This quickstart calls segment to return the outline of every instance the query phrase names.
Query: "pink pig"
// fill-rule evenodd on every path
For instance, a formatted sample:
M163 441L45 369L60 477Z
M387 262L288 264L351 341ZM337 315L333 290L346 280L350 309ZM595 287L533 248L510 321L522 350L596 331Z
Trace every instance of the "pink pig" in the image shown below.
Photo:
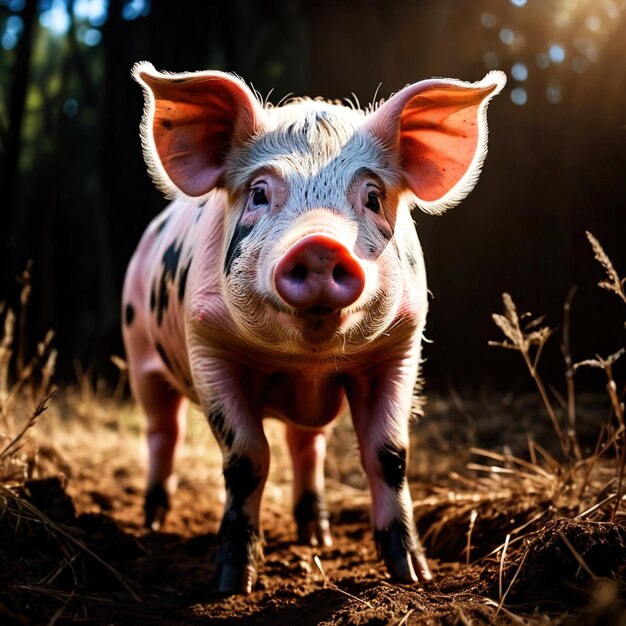
M474 186L487 150L487 102L504 88L505 74L492 71L478 84L438 78L409 85L372 110L364 111L315 100L294 99L279 107L265 106L239 78L217 71L176 74L158 73L150 63L138 63L132 74L145 90L146 106L141 135L149 171L159 188L174 199L167 209L149 225L130 263L123 292L124 334L132 387L148 418L149 468L145 502L146 526L157 529L163 521L173 487L173 458L184 431L185 397L201 406L222 449L227 495L216 568L217 589L228 593L251 592L262 556L259 510L269 464L269 450L262 423L267 416L283 419L294 471L294 513L300 543L329 546L332 542L324 491L326 440L336 415L350 408L372 497L372 520L377 551L393 579L406 582L432 579L416 530L406 473L410 418L413 412L421 342L427 311L427 290L423 256L411 216L414 204L429 213L441 213L463 199Z

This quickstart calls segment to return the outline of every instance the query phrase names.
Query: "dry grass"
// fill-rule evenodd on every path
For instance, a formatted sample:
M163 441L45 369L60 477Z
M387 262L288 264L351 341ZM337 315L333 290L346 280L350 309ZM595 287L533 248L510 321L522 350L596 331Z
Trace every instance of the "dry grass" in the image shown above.
M626 433L623 398L625 389L614 380L613 365L625 353L623 347L607 357L597 356L573 365L569 349L569 313L573 292L570 292L564 310L562 349L565 365L567 402L552 386L546 386L539 371L540 356L545 344L555 331L544 323L544 318L519 313L511 295L503 294L504 313L492 316L506 339L489 344L519 352L536 386L560 447L561 457L556 459L535 441L528 441L528 458L524 459L505 453L473 449L476 460L468 463L469 474L451 473L449 482L436 490L422 505L418 515L427 520L425 538L437 551L453 542L453 550L464 550L467 563L473 562L469 555L475 554L476 562L498 559L497 599L485 598L486 603L496 607L496 616L503 609L508 594L523 570L529 553L535 548L548 521L563 517L574 523L592 522L603 525L623 527L626 517L624 487L626 456ZM604 371L611 410L605 425L601 430L593 453L583 457L577 441L575 425L574 373L581 367L594 367ZM595 257L606 271L607 279L599 282L600 287L610 291L626 303L623 280L596 238L587 232ZM558 535L582 571L586 572L593 583L598 578L564 532L559 530ZM502 543L486 554L480 554L480 544L486 534L493 538L502 537ZM466 542L451 540L450 529L467 528ZM507 558L513 565L507 587L503 580ZM614 572L619 593L626 592L618 572Z

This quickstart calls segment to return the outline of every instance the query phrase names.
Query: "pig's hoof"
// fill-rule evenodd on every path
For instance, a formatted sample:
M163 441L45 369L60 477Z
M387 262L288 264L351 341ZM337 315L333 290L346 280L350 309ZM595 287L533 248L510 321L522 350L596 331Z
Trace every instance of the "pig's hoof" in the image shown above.
M245 516L231 511L225 515L220 530L221 547L219 548L217 556L215 580L218 592L228 594L250 594L258 577L258 564L263 561L263 542L257 531L249 523Z
M330 532L329 515L324 498L318 493L310 491L302 494L294 510L294 515L297 525L297 540L299 544L304 545L329 547L333 544Z
M168 510L170 509L169 496L163 484L158 483L148 488L145 497L144 506L145 520L144 524L146 528L156 531L160 530L164 522Z
M237 563L229 562L225 562L218 566L217 579L217 590L221 593L230 595L235 594L242 594L247 595L251 593L258 577L258 572L255 565L249 564L242 565Z
M428 582L433 578L416 532L409 530L400 522L394 522L388 528L375 531L375 539L378 555L384 562L392 579L398 582L412 583L417 581Z
M298 544L303 545L327 547L332 546L333 542L330 532L329 523L328 519L312 520L298 524L297 537Z
M261 539L255 538L252 544L241 549L240 545L235 546L229 543L223 545L218 552L216 567L216 584L218 592L228 594L250 594L258 578L258 571L257 562L262 559Z

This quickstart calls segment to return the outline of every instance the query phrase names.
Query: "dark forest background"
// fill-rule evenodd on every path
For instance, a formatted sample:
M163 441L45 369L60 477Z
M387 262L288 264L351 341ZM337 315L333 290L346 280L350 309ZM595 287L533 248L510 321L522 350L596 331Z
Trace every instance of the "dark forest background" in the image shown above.
M585 229L595 233L619 270L626 274L625 222L626 174L626 4L621 0L318 0L255 1L237 0L0 0L0 297L16 307L20 285L15 279L32 258L34 285L28 333L31 344L49 328L56 330L60 378L70 379L77 361L103 375L111 375L110 354L121 354L119 298L125 267L147 222L167 204L148 180L137 132L143 105L140 88L130 79L130 69L137 60L150 60L158 69L177 71L215 68L238 73L275 103L288 94L343 98L355 94L362 105L420 79L439 75L478 81L490 69L503 69L509 77L508 86L489 108L490 149L480 181L465 202L442 217L414 215L426 258L432 300L427 335L435 343L426 347L426 377L429 388L495 385L517 391L525 377L520 359L487 346L487 340L500 338L489 314L501 310L500 293L509 291L521 309L546 314L551 325L561 325L563 303L572 285L579 285L571 313L574 360L615 351L624 341L623 311L617 298L596 288L602 274L585 237ZM557 376L562 369L557 336L547 348L544 366Z

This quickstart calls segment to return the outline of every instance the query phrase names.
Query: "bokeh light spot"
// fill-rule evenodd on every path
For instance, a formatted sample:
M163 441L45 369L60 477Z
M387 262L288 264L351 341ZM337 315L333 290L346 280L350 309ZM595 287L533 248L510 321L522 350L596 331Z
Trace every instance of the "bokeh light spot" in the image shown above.
M527 80L528 76L528 70L525 64L519 62L512 65L511 74L515 80L519 81L523 81Z
M518 7L522 7L527 4L527 0L510 0L512 4Z
M546 90L546 97L548 101L553 104L559 104L562 99L562 93L561 86L556 83L552 83Z
M579 74L583 73L587 67L589 61L585 57L581 56L576 56L572 61L572 67L575 72Z
M14 49L17 43L18 39L16 34L8 32L5 32L0 39L0 44L3 49L8 50Z
M549 47L548 53L550 60L555 63L562 63L564 60L566 55L565 50L562 45L558 44L554 44Z
M102 41L102 36L101 32L97 29L93 28L88 28L85 32L83 36L83 40L86 46L92 47L97 45Z
M79 107L78 102L74 98L70 98L65 101L63 105L63 110L64 114L68 117L74 117L78 113Z
M23 21L21 17L17 15L12 15L7 18L6 25L6 32L11 33L16 35L22 32L23 28Z
M599 31L601 27L601 22L600 18L596 15L589 15L585 22L587 28L593 32Z
M514 104L521 106L526 104L528 98L527 93L525 89L520 87L515 87L511 92L511 99Z
M53 0L53 1L49 9L44 11L40 14L39 21L41 26L50 30L55 35L59 36L64 34L68 31L70 24L70 18L67 11L67 6L63 0Z
M548 54L544 52L541 52L536 55L535 61L537 66L541 69L545 69L549 66L550 62L550 58Z
M502 42L509 45L513 43L515 39L515 34L511 29L507 28L500 29L499 37Z
M494 14L489 12L485 12L481 14L481 23L484 27L489 28L493 28L496 24L496 18Z
M483 55L483 59L485 67L489 70L498 69L500 66L500 60L499 56L496 52L492 51L488 51Z

